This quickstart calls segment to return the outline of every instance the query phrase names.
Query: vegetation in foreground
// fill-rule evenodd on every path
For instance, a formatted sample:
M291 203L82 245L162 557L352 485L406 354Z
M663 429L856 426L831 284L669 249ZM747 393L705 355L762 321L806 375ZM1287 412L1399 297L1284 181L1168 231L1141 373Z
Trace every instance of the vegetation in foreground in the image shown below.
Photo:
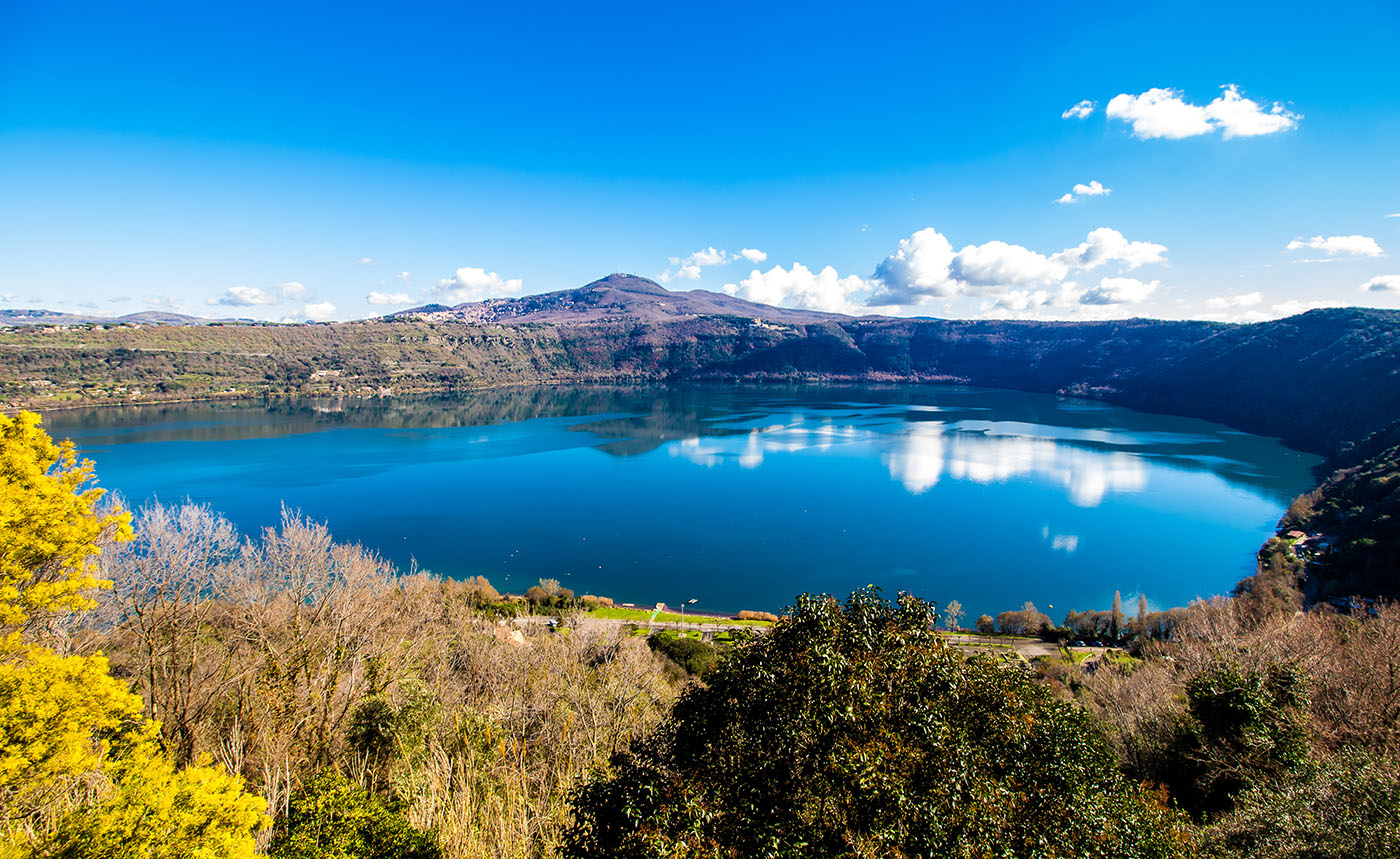
M1033 668L960 653L934 632L930 605L862 590L846 601L806 596L766 636L739 636L719 649L683 636L635 639L618 624L567 612L560 631L518 638L491 613L489 584L400 575L358 547L335 544L324 528L288 513L280 526L248 540L201 506L151 507L132 515L104 504L69 446L54 446L29 415L0 423L0 789L6 857L289 857L786 856L1398 856L1400 845L1400 609L1383 604L1357 616L1300 610L1297 559L1269 550L1236 598L1191 606L1164 641L1138 635L1132 658L1090 662L1041 658Z

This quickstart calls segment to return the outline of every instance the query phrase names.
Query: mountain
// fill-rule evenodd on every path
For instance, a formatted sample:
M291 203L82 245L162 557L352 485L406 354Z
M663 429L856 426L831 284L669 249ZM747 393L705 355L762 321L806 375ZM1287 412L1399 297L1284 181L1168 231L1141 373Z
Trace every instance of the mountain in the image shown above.
M74 402L104 403L263 393L356 395L476 389L491 385L541 383L660 384L691 381L952 383L1060 394L1221 422L1253 433L1278 436L1291 446L1332 457L1317 490L1293 506L1285 525L1329 538L1339 550L1313 560L1309 573L1319 597L1353 591L1400 597L1400 498L1393 489L1400 482L1400 312L1359 308L1321 309L1285 319L1249 324L1135 319L1083 322L918 319L865 317L776 308L706 291L673 292L645 278L616 274L572 290L459 305L430 305L371 320L314 326L212 325L177 315L132 315L157 324L58 330L33 325L84 318L41 311L0 311L0 391L0 406L43 408Z
M615 273L578 288L516 298L491 299L448 307L438 303L396 312L390 318L414 318L432 321L462 321L506 324L535 322L554 323L586 323L610 320L626 320L651 323L703 316L735 316L784 323L805 323L853 318L833 313L776 307L705 290L672 291L649 279L629 274Z
M41 309L0 309L0 326L11 325L69 325L102 324L181 325L205 325L219 323L253 324L255 320L243 318L228 318L212 319L162 311L145 311L110 317L71 313Z

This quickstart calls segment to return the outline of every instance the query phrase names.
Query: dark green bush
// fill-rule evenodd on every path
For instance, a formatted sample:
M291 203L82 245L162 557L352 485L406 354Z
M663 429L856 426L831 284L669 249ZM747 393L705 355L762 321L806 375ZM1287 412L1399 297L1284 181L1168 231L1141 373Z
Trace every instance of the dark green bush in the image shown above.
M718 659L718 652L715 646L697 639L678 635L668 631L651 636L648 640L648 644L652 650L664 654L691 675L700 677L713 668Z
M1176 857L1188 855L1185 821L1154 792L1122 778L1110 750L1080 708L1055 700L1027 674L981 658L965 659L935 632L932 606L903 594L894 606L868 588L843 603L829 597L803 597L774 631L731 653L680 699L665 727L613 760L611 774L579 789L573 799L575 823L565 836L564 856L639 859L646 857L833 857L856 856Z
M354 782L332 771L322 771L308 780L290 799L286 813L275 821L269 855L274 859L441 859L442 854L434 834L413 828L395 805L376 799Z

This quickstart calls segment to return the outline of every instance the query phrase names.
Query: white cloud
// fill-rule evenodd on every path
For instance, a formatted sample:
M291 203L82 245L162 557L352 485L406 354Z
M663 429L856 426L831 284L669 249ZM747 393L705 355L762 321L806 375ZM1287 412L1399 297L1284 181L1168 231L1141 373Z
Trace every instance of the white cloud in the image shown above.
M1086 196L1106 196L1111 194L1111 189L1105 187L1097 180L1091 180L1088 184L1078 183L1074 185L1071 191L1066 193L1055 201L1059 203L1072 203Z
M1360 286L1360 291L1374 293L1395 293L1400 292L1400 275L1382 275L1372 278Z
M683 257L669 257L669 263L674 267L663 272L657 278L663 283L676 279L697 280L702 276L702 268L723 266L740 259L745 259L751 262L764 262L767 258L767 254L761 250L746 248L735 254L710 246Z
M1225 87L1222 95L1210 103L1206 108L1207 116L1222 129L1224 139L1239 137L1251 137L1277 133L1295 128L1301 115L1286 110L1280 103L1275 102L1267 111L1256 102L1241 95L1237 85L1232 84Z
M949 269L954 278L973 287L1004 285L1029 285L1055 283L1063 280L1067 273L1066 265L1021 246L994 240L984 244L965 246L954 258Z
M302 314L306 319L314 321L323 321L329 319L335 313L336 309L335 305L329 302L307 304L303 307Z
M930 227L918 231L899 242L899 248L876 267L875 278L881 282L891 304L913 304L930 297L951 297L961 290L961 286L950 278L950 270L955 254L949 240L935 229Z
M1227 296L1220 296L1207 299L1204 303L1207 309L1221 311L1248 308L1259 305L1263 299L1262 293L1256 292Z
M408 293L384 293L375 291L371 291L366 297L366 301L372 305L401 305L413 303L413 299Z
M1053 258L1074 268L1091 269L1107 263L1120 262L1132 269L1148 264L1164 262L1167 248L1162 245L1144 241L1129 241L1119 231L1102 226L1090 232L1084 243L1056 254Z
M365 265L374 265L378 264L377 261L369 257L364 257L358 260L358 264Z
M1139 292L1144 298L1158 286L1157 280L1147 284L1128 278L1106 278L1097 286L1085 291L1068 279L1074 271L1086 271L1115 262L1127 270L1165 261L1166 247L1150 242L1129 240L1116 230L1104 227L1091 231L1080 245L1048 255L999 240L964 247L955 253L947 238L930 227L901 240L898 249L881 263L874 274L878 288L872 298L881 305L917 305L970 293L985 296L983 311L1022 313L1056 307L1075 313L1089 312L1084 308L1134 303Z
M1178 139L1210 133L1215 129L1208 120L1205 108L1186 102L1179 91L1166 88L1153 88L1136 96L1124 93L1115 96L1106 106L1106 117L1127 122L1132 125L1134 135L1141 139L1163 138Z
M445 300L460 303L478 301L493 297L519 296L523 290L523 281L517 278L505 279L494 272L486 272L483 268L463 267L456 270L452 277L439 280L429 292Z
M1125 277L1108 277L1101 279L1098 285L1085 291L1079 298L1080 304L1100 306L1142 303L1161 285L1159 281L1144 282L1135 278Z
M168 295L153 295L142 298L143 303L151 310L162 310L166 311L177 312L182 309L182 304L180 300Z
M710 266L727 264L732 258L726 252L710 246L702 250L694 252L684 259L675 257L670 258L671 264L705 266Z
M858 275L842 276L829 265L815 273L799 263L794 263L789 270L776 265L766 273L755 269L737 284L725 284L721 289L727 294L748 300L772 305L835 312L860 313L863 309L861 298L868 296L872 286Z
M1284 317L1300 314L1315 309L1333 308L1345 306L1342 302L1327 300L1308 301L1302 300L1291 300L1286 302L1272 305L1272 309L1277 316Z
M243 286L234 286L227 289L225 294L208 300L209 305L243 306L270 305L280 303L280 297L260 288Z
M1084 119L1091 115L1096 107L1096 102L1086 99L1077 103L1062 113L1062 119Z
M244 286L229 287L223 295L208 299L206 303L210 305L239 306L261 306L274 305L301 299L307 293L307 288L301 283L292 281L267 289Z
M404 271L394 276L394 277L406 283L410 280L410 272Z
M1391 213L1384 216L1387 218L1400 218L1400 212L1395 213Z
M1266 135L1295 128L1302 116L1287 110L1277 102L1266 109L1256 102L1243 96L1236 84L1224 86L1224 93L1204 107L1188 102L1179 90L1168 88L1152 88L1138 95L1122 93L1110 100L1106 108L1107 117L1131 124L1134 136L1144 140L1156 138L1177 139L1208 134L1220 129L1225 139Z
M1361 235L1333 236L1322 236L1318 235L1306 240L1298 237L1288 243L1285 248L1290 251L1306 248L1324 251L1330 256L1342 254L1371 257L1379 257L1383 255L1382 249L1373 238Z

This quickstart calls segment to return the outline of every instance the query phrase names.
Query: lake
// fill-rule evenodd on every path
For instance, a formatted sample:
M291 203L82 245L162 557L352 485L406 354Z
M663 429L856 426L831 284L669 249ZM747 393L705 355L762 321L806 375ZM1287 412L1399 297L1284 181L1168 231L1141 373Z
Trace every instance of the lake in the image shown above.
M1289 500L1314 484L1309 470L1319 458L1220 425L1046 395L945 386L769 388L511 388L450 396L203 403L61 411L45 417L51 434L70 437L97 466L100 483L134 504L192 499L224 513L247 534L277 521L283 503L327 524L339 540L363 543L396 563L456 577L484 574L502 591L522 592L545 576L575 590L639 604L696 600L693 608L714 611L779 610L802 591L844 594L868 583L966 607L970 620L1032 601L1058 621L1067 609L1106 609L1118 589L1130 610L1141 591L1155 610L1226 592L1246 574Z

